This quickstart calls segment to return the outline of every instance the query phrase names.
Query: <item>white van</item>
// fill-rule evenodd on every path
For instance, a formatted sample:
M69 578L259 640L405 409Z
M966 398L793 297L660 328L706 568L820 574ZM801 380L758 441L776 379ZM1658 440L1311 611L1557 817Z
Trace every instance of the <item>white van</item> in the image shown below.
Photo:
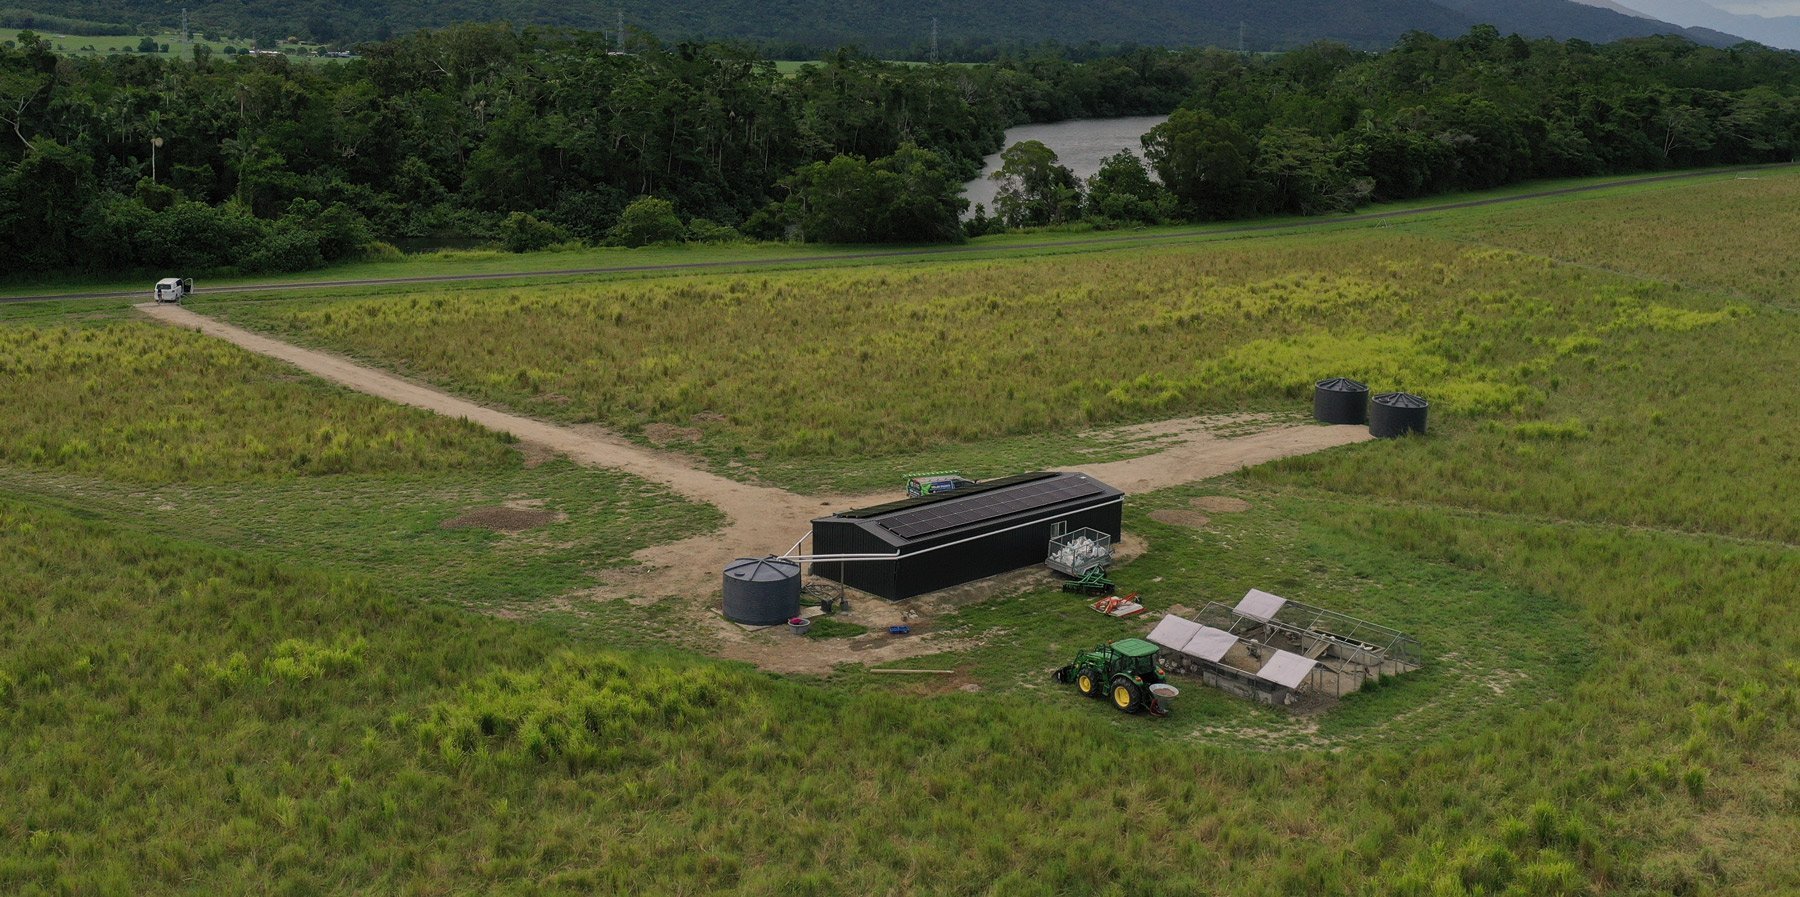
M154 297L156 302L174 302L178 303L186 296L192 292L192 280L184 278L166 278L157 282L154 289Z

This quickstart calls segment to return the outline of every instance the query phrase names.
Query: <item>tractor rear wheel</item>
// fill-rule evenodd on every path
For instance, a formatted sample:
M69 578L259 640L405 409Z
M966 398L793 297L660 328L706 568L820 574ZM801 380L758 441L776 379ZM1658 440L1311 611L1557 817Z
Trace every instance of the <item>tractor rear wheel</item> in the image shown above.
M1097 698L1101 696L1103 692L1102 680L1096 670L1091 667L1084 667L1076 673L1075 682L1078 691L1086 697Z
M1140 711L1144 704L1144 689L1128 676L1118 675L1112 680L1110 694L1111 699L1116 708L1125 713L1135 713Z

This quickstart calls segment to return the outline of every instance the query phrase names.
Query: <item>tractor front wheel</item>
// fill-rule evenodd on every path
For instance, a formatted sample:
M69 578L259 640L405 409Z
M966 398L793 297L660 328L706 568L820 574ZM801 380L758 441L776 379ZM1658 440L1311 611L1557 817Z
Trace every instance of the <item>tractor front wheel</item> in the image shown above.
M1110 696L1116 708L1125 713L1137 713L1144 707L1144 688L1128 677L1121 674L1113 678Z
M1086 697L1097 698L1101 696L1103 692L1102 680L1097 672L1092 667L1084 667L1076 673L1075 682L1078 691Z

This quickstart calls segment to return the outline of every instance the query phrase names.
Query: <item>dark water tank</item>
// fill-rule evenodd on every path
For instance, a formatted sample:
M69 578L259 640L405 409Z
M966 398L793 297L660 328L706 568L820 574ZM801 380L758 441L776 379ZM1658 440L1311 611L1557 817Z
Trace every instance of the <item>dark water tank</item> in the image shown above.
M1426 432L1429 403L1420 397L1402 392L1380 394L1374 397L1370 406L1369 425L1371 435L1383 438L1400 436L1410 432L1421 434Z
M1369 389L1365 384L1346 378L1332 378L1316 382L1315 388L1314 411L1316 420L1330 424L1362 424L1368 420L1368 409Z
M742 558L735 560L725 568L723 576L723 611L728 620L751 625L771 625L783 623L799 614L801 590L801 571L798 563L770 557L766 558Z

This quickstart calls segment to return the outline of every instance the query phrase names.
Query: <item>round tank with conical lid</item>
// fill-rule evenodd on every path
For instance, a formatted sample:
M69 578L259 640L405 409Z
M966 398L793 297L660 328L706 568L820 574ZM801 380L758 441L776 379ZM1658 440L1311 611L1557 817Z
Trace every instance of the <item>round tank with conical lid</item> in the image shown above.
M774 625L783 623L799 614L801 590L801 572L799 563L772 557L762 558L742 558L735 560L723 570L723 611L728 620L751 625Z
M1370 404L1369 425L1371 435L1381 438L1398 437L1409 432L1422 434L1426 432L1429 403L1421 397L1403 392L1395 392L1376 395Z
M1314 410L1317 421L1332 424L1361 424L1367 422L1369 390L1365 384L1351 379L1338 377L1318 381L1315 386Z

